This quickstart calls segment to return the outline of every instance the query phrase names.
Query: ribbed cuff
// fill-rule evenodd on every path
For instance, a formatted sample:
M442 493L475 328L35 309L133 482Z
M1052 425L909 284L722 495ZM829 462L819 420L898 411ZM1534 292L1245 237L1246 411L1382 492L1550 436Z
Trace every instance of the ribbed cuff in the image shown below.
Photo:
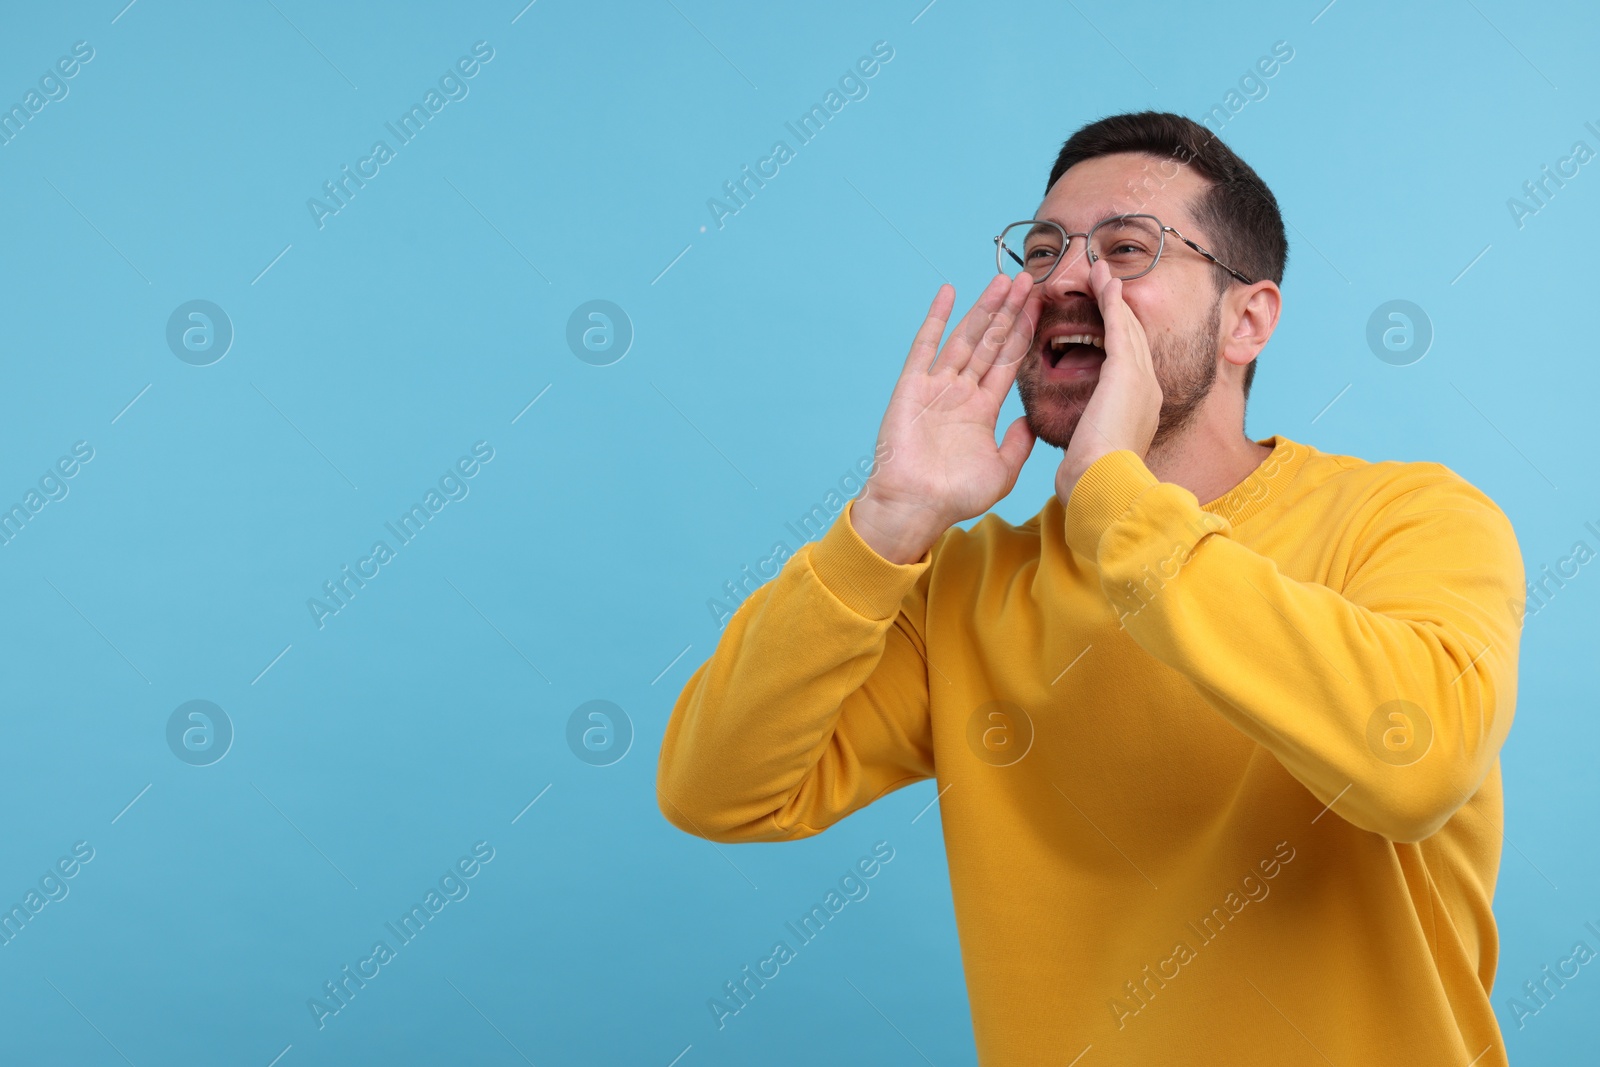
M1138 455L1130 450L1116 450L1100 457L1087 468L1072 491L1065 513L1065 537L1071 549L1090 561L1097 561L1100 540L1106 529L1126 512L1139 496L1161 483L1148 469Z
M933 559L931 546L916 563L900 565L883 558L859 536L851 521L853 498L821 538L809 546L811 568L823 585L851 610L867 618L881 621L895 616L904 598Z

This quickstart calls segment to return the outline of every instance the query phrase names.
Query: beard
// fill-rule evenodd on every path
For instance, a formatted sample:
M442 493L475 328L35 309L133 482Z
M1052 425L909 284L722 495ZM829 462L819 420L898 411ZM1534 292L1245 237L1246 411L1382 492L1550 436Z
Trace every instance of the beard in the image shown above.
M1162 395L1157 427L1151 445L1152 453L1188 425L1213 387L1216 377L1217 336L1220 324L1220 293L1213 303L1206 321L1186 336L1160 335L1150 340L1152 363ZM1041 364L1031 349L1016 377L1017 390L1032 432L1039 440L1065 451L1099 380L1067 382L1040 381ZM1040 332L1049 324L1041 319Z

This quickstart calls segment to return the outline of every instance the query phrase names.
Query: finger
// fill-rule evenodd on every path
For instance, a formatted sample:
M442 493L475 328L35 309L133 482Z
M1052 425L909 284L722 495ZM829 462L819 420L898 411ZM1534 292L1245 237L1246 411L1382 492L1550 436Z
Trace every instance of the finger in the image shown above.
M1142 376L1154 379L1153 357L1148 337L1141 322L1123 297L1124 283L1118 279L1115 288L1115 293L1122 317L1122 327L1126 342L1126 348L1131 364L1137 366Z
M1000 308L990 316L990 321L974 348L968 361L961 371L979 382L1012 340L1015 333L1029 326L1023 315L1023 310L1037 287L1029 274L1023 273L1013 280L1006 291L1004 301Z
M1111 278L1109 268L1104 259L1099 259L1091 267L1089 273L1090 286L1101 314L1104 326L1107 358L1111 357L1113 338L1117 343L1117 350L1119 354L1122 347L1122 324L1120 300L1112 294L1112 282L1116 280Z
M1141 367L1153 375L1153 358L1148 337L1142 324L1124 298L1124 283L1119 279L1116 284L1116 296L1122 310L1124 327L1130 344L1130 349L1136 356Z
M1106 358L1108 363L1114 359L1119 363L1127 362L1143 368L1150 365L1149 347L1141 326L1123 297L1123 281L1111 276L1109 268L1103 259L1096 262L1090 273L1091 285L1094 290L1105 327Z
M967 364L986 330L991 327L993 314L1000 309L1007 297L1011 282L1004 274L996 274L977 301L953 330L939 358L939 368L959 373Z
M1002 402L1022 363L1032 350L1043 302L1042 287L1034 285L1025 298L1023 306L1011 324L1011 329L1004 344L984 373L979 385L997 400Z
M1022 416L1013 421L1006 431L999 448L999 453L1008 472L1007 491L1013 486L1030 454L1036 439L1027 416Z
M915 337L902 371L902 377L913 372L927 372L937 357L939 345L955 300L955 288L948 283L940 286L930 307L928 314Z

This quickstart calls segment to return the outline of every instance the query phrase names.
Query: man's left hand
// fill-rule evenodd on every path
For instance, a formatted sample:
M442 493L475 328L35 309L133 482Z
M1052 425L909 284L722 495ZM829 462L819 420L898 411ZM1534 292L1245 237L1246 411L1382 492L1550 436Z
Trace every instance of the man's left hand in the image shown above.
M1157 429L1162 399L1146 333L1123 298L1122 281L1113 277L1103 258L1091 266L1090 283L1100 309L1105 330L1105 357L1093 392L1073 434L1056 476L1056 493L1064 508L1081 475L1099 458L1116 450L1129 450L1144 459Z

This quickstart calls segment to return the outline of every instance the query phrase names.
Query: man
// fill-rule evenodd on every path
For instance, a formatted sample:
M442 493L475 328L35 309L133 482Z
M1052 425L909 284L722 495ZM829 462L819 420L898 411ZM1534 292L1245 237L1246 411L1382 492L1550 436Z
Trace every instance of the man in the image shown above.
M1275 436L1253 442L1242 429L1250 375L1279 318L1286 240L1275 199L1253 170L1203 127L1173 114L1137 113L1092 122L1064 144L1034 218L999 241L1001 272L939 350L955 293L942 286L910 351L879 432L890 453L828 531L739 606L714 653L687 682L666 729L658 770L660 809L676 827L719 842L772 841L810 837L894 789L935 777L980 1062L986 1065L1079 1064L1505 1064L1505 1051L1488 998L1499 949L1491 908L1503 831L1498 754L1513 718L1523 567L1511 524L1484 494L1437 462L1367 462ZM1036 438L1064 450L1051 500L1020 527L988 514L968 532L954 524L984 513L1011 490ZM1026 410L995 445L995 420L1014 377Z

